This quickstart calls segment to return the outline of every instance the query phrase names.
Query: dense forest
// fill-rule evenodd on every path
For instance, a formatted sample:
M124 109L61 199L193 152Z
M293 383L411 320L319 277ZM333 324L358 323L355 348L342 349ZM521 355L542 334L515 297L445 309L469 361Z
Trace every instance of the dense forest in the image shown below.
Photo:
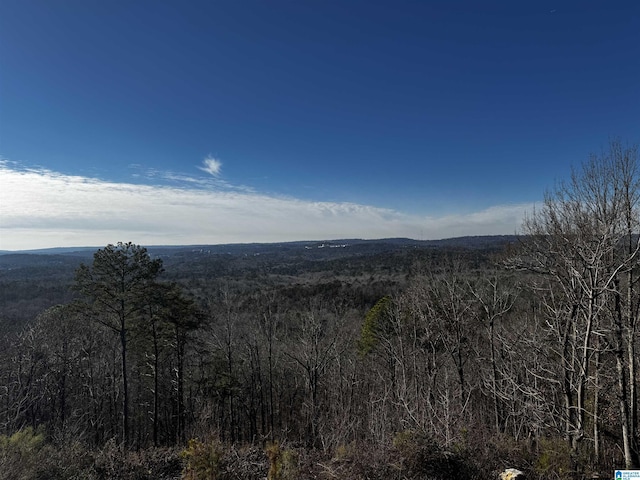
M585 160L567 180L548 190L542 203L526 217L518 236L470 238L439 242L391 240L184 248L145 248L128 242L89 251L0 255L0 325L2 332L0 387L0 477L10 479L186 478L191 479L491 479L507 467L516 467L534 479L604 478L616 468L639 468L637 322L640 311L640 174L637 150L614 140L607 151Z

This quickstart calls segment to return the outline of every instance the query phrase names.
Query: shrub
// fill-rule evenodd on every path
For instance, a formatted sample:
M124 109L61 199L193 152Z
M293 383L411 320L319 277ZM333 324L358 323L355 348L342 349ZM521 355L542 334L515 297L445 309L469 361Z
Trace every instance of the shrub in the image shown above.
M298 478L299 474L299 470L298 466L299 462L298 454L293 449L285 449L283 450L278 442L268 443L265 452L269 461L269 469L267 477L268 480L294 480Z
M540 477L545 478L552 475L556 478L570 478L571 474L571 452L567 441L560 438L541 438L538 445L539 451L535 465L535 471Z
M42 469L42 461L46 456L41 455L41 451L44 446L44 435L30 427L27 427L16 432L9 436L5 435L0 435L0 471L5 472L7 480L16 480L32 478L36 478Z
M400 456L398 468L408 477L416 476L420 478L426 477L432 479L470 478L472 467L464 462L459 454L442 450L437 443L422 433L412 430L406 430L396 434L393 440L393 446L396 453Z
M187 448L182 451L180 456L184 459L185 465L182 471L182 478L186 480L264 480L267 469L264 453L259 448L253 447L238 448L232 445L226 445L216 439L206 442L195 439L191 439L188 444Z
M218 480L223 478L224 464L224 449L222 443L216 440L206 443L200 441L196 439L189 440L187 448L180 455L187 461L183 471L183 478L187 480Z

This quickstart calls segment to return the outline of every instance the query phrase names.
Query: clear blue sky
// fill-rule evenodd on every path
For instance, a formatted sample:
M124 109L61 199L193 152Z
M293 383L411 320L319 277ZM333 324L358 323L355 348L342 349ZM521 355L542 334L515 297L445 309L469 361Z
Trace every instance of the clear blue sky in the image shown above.
M0 202L0 249L57 245L63 243L102 245L120 240L141 243L207 243L388 236L439 238L461 234L513 233L522 210L591 153L600 151L613 136L636 144L640 139L640 2L540 1L316 1L296 0L148 1L0 0ZM124 217L135 207L141 209L141 223Z

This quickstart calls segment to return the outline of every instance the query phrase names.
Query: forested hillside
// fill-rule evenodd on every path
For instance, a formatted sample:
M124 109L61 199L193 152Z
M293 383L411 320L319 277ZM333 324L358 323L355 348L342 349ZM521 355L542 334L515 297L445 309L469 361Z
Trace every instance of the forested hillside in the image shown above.
M3 349L0 383L0 471L11 472L6 478L60 478L365 479L494 478L506 467L519 467L531 478L552 479L610 475L614 468L638 466L637 320L639 313L639 179L637 151L614 142L609 151L584 163L569 180L549 191L543 204L525 220L520 237L493 237L432 244L403 240L243 246L224 252L206 248L149 250L126 242L79 254L1 257Z

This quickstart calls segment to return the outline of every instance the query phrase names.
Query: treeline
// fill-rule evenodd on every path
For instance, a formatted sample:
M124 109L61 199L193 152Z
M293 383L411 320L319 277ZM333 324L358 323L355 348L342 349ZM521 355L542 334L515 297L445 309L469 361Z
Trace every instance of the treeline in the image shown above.
M518 466L534 478L577 478L622 467L638 467L637 321L640 314L640 176L637 149L614 141L608 150L587 160L564 182L548 192L542 205L525 219L520 241L499 254L477 250L426 256L387 286L334 280L293 285L211 281L201 277L182 282L167 282L161 260L151 258L144 248L128 243L108 246L96 252L92 263L79 267L74 281L75 300L45 311L9 343L2 355L0 405L5 439L28 427L61 447L77 441L95 450L114 442L129 451L178 446L185 449L185 474L197 479L198 468L221 469L221 457L241 445L267 448L261 459L265 467L257 478L480 478L489 478L505 467ZM318 456L307 469L301 455ZM255 478L226 473L211 478Z

